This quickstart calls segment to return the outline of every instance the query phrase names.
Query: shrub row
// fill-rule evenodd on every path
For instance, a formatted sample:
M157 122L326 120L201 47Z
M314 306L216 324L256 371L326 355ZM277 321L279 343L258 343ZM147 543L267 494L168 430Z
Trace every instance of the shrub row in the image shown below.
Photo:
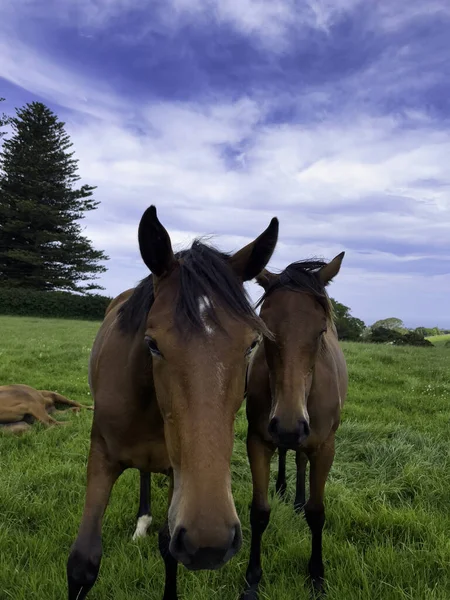
M5 315L28 316L56 318L96 320L102 320L111 298L96 294L79 295L68 292L54 291L50 292L20 289L14 289L0 288L0 314Z
M377 327L372 330L370 336L366 341L374 343L391 343L395 345L402 345L425 346L431 347L434 346L429 340L425 339L423 335L414 331L408 331L405 333L401 333L393 329L382 327Z

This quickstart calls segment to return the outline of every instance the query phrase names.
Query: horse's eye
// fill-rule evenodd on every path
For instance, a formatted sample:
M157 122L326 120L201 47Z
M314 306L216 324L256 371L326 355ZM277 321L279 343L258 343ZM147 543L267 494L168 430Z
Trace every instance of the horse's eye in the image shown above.
M247 350L246 352L246 356L249 356L256 347L258 346L259 342L259 338L253 341L253 342Z
M154 355L158 356L162 356L162 355L155 340L148 336L145 336L145 341L150 352Z

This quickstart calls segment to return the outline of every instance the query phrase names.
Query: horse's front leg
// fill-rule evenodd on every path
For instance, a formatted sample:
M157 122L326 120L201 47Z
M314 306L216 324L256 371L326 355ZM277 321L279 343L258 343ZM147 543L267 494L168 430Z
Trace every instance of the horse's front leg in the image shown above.
M151 474L146 472L140 471L140 488L139 505L136 528L132 538L134 540L146 536L148 528L149 528L152 522L151 507Z
M297 469L296 480L296 493L294 503L294 508L296 512L301 512L305 505L306 500L305 496L306 492L306 487L305 483L306 475L306 469L308 460L306 455L299 449L296 453L296 465Z
M99 438L92 437L87 470L87 485L85 503L81 522L77 538L72 548L67 564L68 596L69 600L84 600L96 581L99 572L102 553L102 544L101 533L103 516L107 506L112 488L122 471L121 465L109 459L103 441Z
M287 450L280 448L278 449L279 459L278 474L276 482L276 493L282 498L286 497L285 496L287 486L286 481L286 456Z
M249 432L247 438L247 451L252 474L253 488L253 495L250 513L251 533L251 545L250 558L246 574L247 588L241 596L241 600L257 600L259 584L262 576L261 559L261 542L262 536L268 525L270 516L270 507L268 501L268 492L270 473L270 461L275 449L270 447L256 434Z
M322 533L325 521L324 494L325 486L329 472L333 463L335 451L335 435L333 432L325 443L309 457L310 463L310 496L305 506L305 517L312 535L312 548L311 555L308 566L310 576L314 589L319 592L323 591L324 577L324 568L322 556Z
M165 565L165 584L163 600L178 600L177 591L177 573L178 561L171 555L169 548L171 539L167 519L158 534L159 549ZM173 489L173 473L170 476L168 503L169 508L172 499Z

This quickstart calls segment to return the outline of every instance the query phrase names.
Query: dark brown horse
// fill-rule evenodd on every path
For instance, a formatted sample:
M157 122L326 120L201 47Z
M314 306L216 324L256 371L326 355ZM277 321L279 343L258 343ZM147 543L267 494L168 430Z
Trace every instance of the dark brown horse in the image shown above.
M345 359L339 345L332 315L332 308L325 287L339 271L344 252L327 264L321 261L292 263L279 275L264 271L256 280L266 290L261 300L260 315L273 335L272 339L266 338L255 354L249 369L247 399L248 434L247 447L253 482L253 496L250 515L252 532L251 553L246 575L247 587L241 599L250 600L258 599L258 587L262 574L260 555L262 535L268 525L270 513L268 494L271 458L277 447L281 452L280 458L282 475L286 449L297 451L297 490L295 504L297 509L304 508L306 519L312 534L312 551L309 563L309 573L315 589L322 590L324 573L322 558L322 530L325 522L324 501L324 488L334 457L334 440L347 390L347 371ZM308 459L310 466L310 495L305 505L305 472ZM286 482L278 477L277 488L281 491Z
M142 259L152 273L133 290L124 294L121 301L110 306L93 345L89 367L89 379L94 402L94 413L87 473L87 491L81 525L67 564L69 600L83 600L98 577L102 552L101 530L103 517L113 485L125 468L135 468L141 471L141 498L147 494L151 472L168 474L170 478L168 519L159 534L159 548L164 560L166 576L164 600L176 600L177 562L192 570L220 568L237 552L241 545L241 528L232 497L230 463L233 444L235 415L243 400L246 369L250 358L267 328L254 311L244 290L243 282L252 279L265 267L275 248L278 235L278 220L274 218L267 229L254 241L232 255L222 253L198 241L188 250L174 255L169 235L157 218L156 209L152 206L144 213L139 226L139 245Z

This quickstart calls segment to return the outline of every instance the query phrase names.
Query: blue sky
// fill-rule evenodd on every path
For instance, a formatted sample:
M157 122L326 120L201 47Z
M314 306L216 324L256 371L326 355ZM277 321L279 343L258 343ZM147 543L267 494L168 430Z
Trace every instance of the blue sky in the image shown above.
M295 260L315 256L330 259L343 250L347 251L342 270L329 289L331 295L351 308L354 315L370 323L382 317L398 316L409 326L438 324L450 328L450 171L450 4L445 0L378 0L374 2L351 0L89 0L7 0L2 3L0 25L0 96L6 96L5 111L35 99L45 102L63 119L73 140L83 182L98 186L99 209L85 220L86 234L112 258L101 281L109 294L117 294L147 274L138 254L136 237L138 221L144 209L153 202L178 247L183 247L199 234L216 234L215 243L224 250L236 250L264 229L273 215L280 217L280 242L270 265L275 271ZM248 289L255 300L260 292L253 283Z

